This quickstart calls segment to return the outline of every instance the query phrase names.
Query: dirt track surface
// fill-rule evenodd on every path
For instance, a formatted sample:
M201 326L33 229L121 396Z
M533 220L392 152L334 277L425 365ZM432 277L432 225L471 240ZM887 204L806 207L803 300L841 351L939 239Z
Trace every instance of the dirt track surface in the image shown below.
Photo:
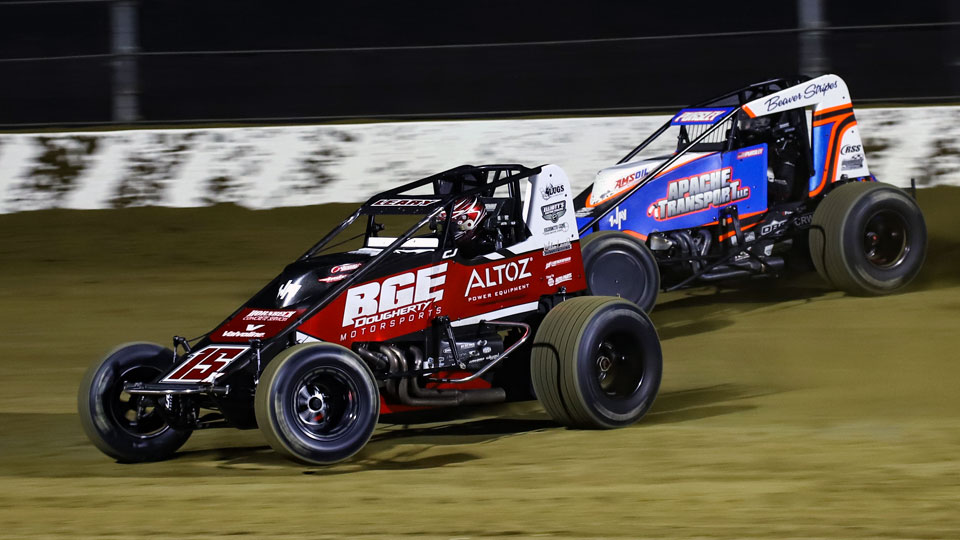
M652 315L663 341L665 365L662 391L649 416L631 428L604 432L567 430L553 423L535 402L449 412L420 418L408 425L382 424L366 449L352 461L329 468L302 467L275 456L257 431L215 430L195 434L174 460L134 466L114 463L85 440L76 415L76 387L85 368L118 342L141 340L168 343L173 334L193 336L207 331L348 211L343 206L252 212L234 207L192 210L140 209L107 212L50 211L0 216L0 285L3 371L0 380L0 537L234 537L483 537L922 538L960 538L960 361L956 341L960 324L960 217L960 189L939 188L919 193L931 235L927 267L907 293L883 298L854 298L829 289L811 274L728 289L703 288L665 295Z

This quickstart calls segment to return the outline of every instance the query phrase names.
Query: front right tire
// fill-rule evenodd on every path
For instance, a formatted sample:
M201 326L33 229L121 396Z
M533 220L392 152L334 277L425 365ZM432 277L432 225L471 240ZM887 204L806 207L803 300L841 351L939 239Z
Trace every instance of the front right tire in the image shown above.
M328 343L306 343L288 348L272 360L263 371L255 393L255 413L259 427L272 448L280 454L294 460L313 465L326 465L346 460L363 448L371 436L379 419L380 399L376 381L369 367L353 352L339 345Z

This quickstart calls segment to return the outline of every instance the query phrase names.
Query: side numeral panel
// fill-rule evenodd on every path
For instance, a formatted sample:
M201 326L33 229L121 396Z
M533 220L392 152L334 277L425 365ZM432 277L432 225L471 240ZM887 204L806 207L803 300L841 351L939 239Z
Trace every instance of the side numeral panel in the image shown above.
M184 383L212 382L215 375L246 351L250 347L216 346L208 346L196 352L189 357L169 375L161 382Z

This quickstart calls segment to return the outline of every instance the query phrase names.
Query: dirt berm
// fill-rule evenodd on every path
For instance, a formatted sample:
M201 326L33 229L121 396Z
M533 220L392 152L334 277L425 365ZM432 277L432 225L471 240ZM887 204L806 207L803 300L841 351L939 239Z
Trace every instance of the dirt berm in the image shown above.
M930 228L930 251L925 271L904 294L859 299L828 289L813 273L723 289L701 288L663 296L653 315L664 345L665 369L661 394L648 417L631 428L604 432L567 430L553 423L535 402L453 412L408 425L382 425L367 448L353 461L327 468L302 467L275 456L257 431L215 430L196 433L175 459L156 464L122 465L109 460L85 440L76 415L76 388L85 367L117 343L139 339L167 344L173 334L194 336L211 328L349 211L342 205L253 212L236 207L31 212L0 217L0 537L124 538L129 537L206 538L397 537L716 538L960 538L960 356L957 352L960 327L960 188L935 188L918 194Z

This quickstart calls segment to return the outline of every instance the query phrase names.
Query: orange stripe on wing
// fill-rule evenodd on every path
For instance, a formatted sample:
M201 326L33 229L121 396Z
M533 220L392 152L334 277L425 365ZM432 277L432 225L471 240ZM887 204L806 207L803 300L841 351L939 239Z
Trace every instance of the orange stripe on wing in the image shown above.
M836 174L836 162L839 161L839 146L845 132L858 124L855 120L837 130L847 119L853 117L852 111L851 113L838 117L832 130L828 145L828 152L827 157L824 163L824 171L819 184L814 190L809 193L809 197L815 197L821 192L828 183L832 183Z
M817 187L808 194L812 197L816 196L823 188L828 181L828 177L833 169L830 165L834 157L834 150L837 133L837 128L843 120L852 115L852 113L846 115L840 116L830 120L833 124L830 136L827 143L827 152L823 167L824 169L819 183Z
M815 118L823 115L838 111L844 108L848 108L853 109L852 103L847 103L828 108L820 110L815 110L813 114Z

